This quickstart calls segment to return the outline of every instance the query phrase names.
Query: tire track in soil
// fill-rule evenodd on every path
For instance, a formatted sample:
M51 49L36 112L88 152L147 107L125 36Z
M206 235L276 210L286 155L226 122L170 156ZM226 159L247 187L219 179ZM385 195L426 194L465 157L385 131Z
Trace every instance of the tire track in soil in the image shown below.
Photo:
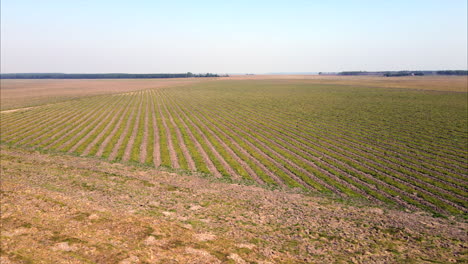
M144 127L142 143L141 142L139 153L140 153L139 158L140 163L144 164L146 160L147 156L148 135L149 130L148 125L149 127L149 104L150 96L149 92L146 92L145 95L146 102L146 106L144 120Z
M210 134L218 140L228 152L247 172L256 182L260 184L264 184L264 183L258 176L250 167L247 163L243 160L222 140L207 126L202 122L200 120L198 117L194 116L203 127L210 132ZM223 134L225 136L234 144L237 144L233 139ZM180 110L180 107L173 102L172 104Z
M189 128L184 119L180 116L178 112L175 112L177 116L180 120L187 132L189 136L194 143L197 148L198 151L201 155L206 164L208 169L212 174L213 176L217 178L221 178L222 176L220 172L218 171L216 167L207 154L197 139Z
M124 151L123 158L122 156L122 161L125 162L129 161L133 146L139 129L139 126L142 109L143 101L145 99L146 95L144 94L140 94L141 99L140 103L138 107L138 111L134 124L131 135Z
M242 177L235 172L225 160L219 153L209 140L207 137L195 123L184 113L188 120L203 139L208 147L218 160L226 171L233 177L236 179L241 179Z
M104 140L99 147L98 151L96 152L96 156L100 158L103 154L107 146L119 129L124 119L128 112L132 107L132 105L136 99L136 97L134 97L130 99L128 104L127 105L124 112L120 117L117 124L115 126L111 132Z
M164 107L165 110L169 118L169 120L175 129L180 147L187 161L190 170L192 171L196 171L196 167L195 163L188 150L178 126L177 125L173 119L173 117L169 111L168 110L166 103L163 103Z
M178 160L177 153L176 153L173 145L172 136L170 132L169 128L166 122L166 119L161 109L161 104L158 100L157 104L158 108L159 115L160 113L162 123L164 127L166 134L166 139L167 137L169 151L171 162L173 168L178 169L180 168L180 165Z
M126 123L123 131L118 140L118 141L112 150L111 154L109 155L108 160L112 161L115 160L118 154L118 152L130 129L131 122L132 122L136 114L136 110L133 110L130 115ZM141 102L141 95L138 95L140 100Z

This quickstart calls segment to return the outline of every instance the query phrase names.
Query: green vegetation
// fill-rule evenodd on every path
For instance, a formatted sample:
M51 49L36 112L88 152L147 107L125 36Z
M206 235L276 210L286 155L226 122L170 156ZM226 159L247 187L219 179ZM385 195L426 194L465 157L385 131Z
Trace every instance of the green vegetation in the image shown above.
M195 170L203 174L211 174L227 181L254 182L279 188L290 187L342 197L364 199L410 209L423 209L435 215L467 214L467 195L468 123L466 93L441 92L317 84L297 81L277 80L235 81L209 82L187 86L140 91L111 96L96 96L18 112L2 114L2 143L69 152L119 161L142 162L150 166L175 167L179 172Z

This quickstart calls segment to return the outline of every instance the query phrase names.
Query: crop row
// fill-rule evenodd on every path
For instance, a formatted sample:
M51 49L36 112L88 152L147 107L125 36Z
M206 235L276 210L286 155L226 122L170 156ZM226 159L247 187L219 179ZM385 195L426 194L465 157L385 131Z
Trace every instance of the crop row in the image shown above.
M274 103L275 96L258 94L244 95L245 89L220 90L215 87L155 89L75 100L2 115L1 131L3 143L26 146L85 156L93 156L115 162L141 163L146 165L207 174L230 181L242 181L281 188L296 188L343 197L352 197L414 209L422 209L437 213L466 213L467 203L466 159L467 151L462 146L466 136L461 128L453 128L455 140L445 136L438 142L434 142L434 134L445 129L431 124L418 123L419 128L409 132L410 125L406 124L391 129L395 135L377 132L388 123L372 120L372 113L367 119L351 115L347 117L353 124L337 122L342 112L325 119L300 108L309 109L312 103L294 95L286 99L276 98L279 103ZM319 105L312 105L322 113ZM453 119L454 124L462 121Z

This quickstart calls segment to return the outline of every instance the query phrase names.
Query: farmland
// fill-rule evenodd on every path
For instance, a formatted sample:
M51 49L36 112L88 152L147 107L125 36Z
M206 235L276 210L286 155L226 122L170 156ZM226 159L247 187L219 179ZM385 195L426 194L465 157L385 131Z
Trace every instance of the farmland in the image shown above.
M231 79L196 83L174 87L158 87L113 94L101 94L57 102L19 111L1 114L2 144L54 153L63 153L134 165L159 168L183 174L193 174L211 177L224 181L284 190L290 189L345 200L365 200L375 204L417 211L426 211L436 216L467 215L467 188L468 130L466 93L458 92L411 90L356 85L353 81L347 84L319 83L309 80L287 79L241 80Z

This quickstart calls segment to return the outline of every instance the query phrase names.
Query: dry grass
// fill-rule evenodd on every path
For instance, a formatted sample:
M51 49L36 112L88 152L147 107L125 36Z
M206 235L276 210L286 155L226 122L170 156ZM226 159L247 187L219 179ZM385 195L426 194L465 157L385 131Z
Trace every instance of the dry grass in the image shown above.
M1 97L0 104L2 110L12 109L51 103L86 96L127 92L151 88L157 88L177 86L212 80L217 78L199 79L201 78L175 78L171 79L106 79L90 80L86 79L74 80L43 80L29 79L21 80L1 79L0 92Z
M1 207L1 263L28 263L245 263L334 263L351 261L357 263L381 263L466 262L466 223L453 219L437 219L422 213L408 213L385 208L377 208L364 204L346 204L324 197L313 197L294 192L272 191L257 187L228 184L206 179L105 162L93 159L47 154L11 148L3 146L1 152L2 166Z

